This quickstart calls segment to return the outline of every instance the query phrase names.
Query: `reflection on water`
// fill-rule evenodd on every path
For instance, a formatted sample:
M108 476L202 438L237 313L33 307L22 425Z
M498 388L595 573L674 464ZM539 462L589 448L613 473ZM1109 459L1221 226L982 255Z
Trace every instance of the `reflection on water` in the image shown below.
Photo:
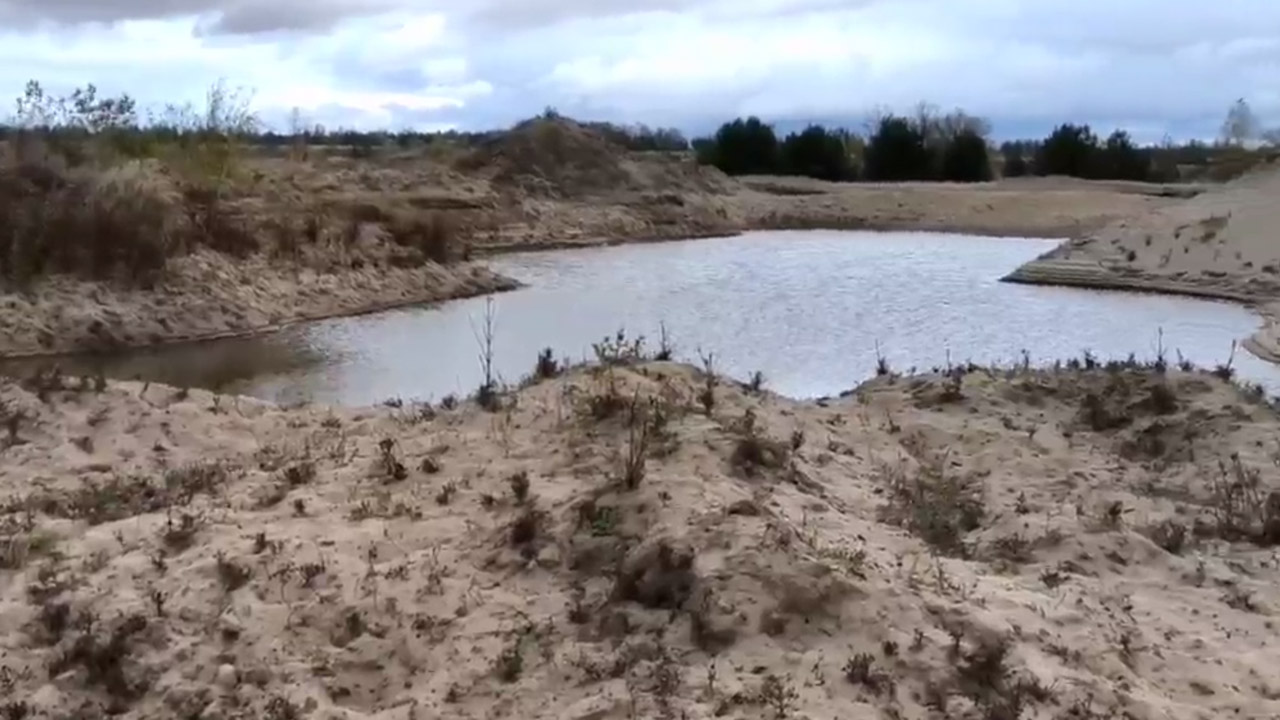
M337 350L328 355L308 343L305 328L296 326L280 333L260 337L238 338L152 347L118 354L10 360L0 362L0 373L25 378L44 366L56 365L64 374L86 376L100 371L110 378L140 379L182 387L201 387L221 392L242 393L251 390L255 380L264 377L305 373L338 356Z
M1165 348L1206 366L1226 361L1232 342L1254 331L1258 320L1243 306L1178 297L1005 284L997 279L1021 263L1053 247L1055 241L982 238L941 234L807 231L751 233L733 238L525 254L496 259L494 268L529 283L524 289L495 296L495 365L504 380L514 382L529 372L540 349L551 346L558 357L587 358L593 342L620 329L655 340L663 324L674 339L680 359L696 360L699 351L714 352L718 368L741 379L760 369L773 390L800 397L834 394L874 374L877 346L896 368L944 366L948 361L1017 362L1025 349L1036 363L1077 355L1087 348L1100 357L1154 356L1160 328ZM211 387L282 401L305 399L363 405L391 397L431 399L472 392L480 383L477 332L485 317L485 297L449 303L300 325L271 336L155 349L107 361L105 371L111 376L140 377L177 385ZM1280 391L1280 369L1239 351L1233 360L1241 375Z

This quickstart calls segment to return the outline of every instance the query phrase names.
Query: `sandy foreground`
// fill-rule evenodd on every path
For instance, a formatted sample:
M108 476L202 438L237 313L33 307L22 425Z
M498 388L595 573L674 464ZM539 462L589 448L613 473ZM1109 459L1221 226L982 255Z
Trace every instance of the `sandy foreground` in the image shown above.
M1273 718L1280 715L1277 639L1280 417L1257 396L1208 373L1074 362L1058 370L965 368L914 377L881 376L839 399L800 403L673 363L640 361L615 347L600 364L528 384L487 411L468 401L455 407L283 408L255 400L136 383L44 377L0 386L0 718L92 718L110 712L133 718L811 718Z
M569 121L541 121L520 126L489 146L442 154L424 150L386 153L365 160L319 152L304 158L246 157L245 178L228 205L261 230L263 249L248 259L238 259L205 250L174 258L158 287L146 290L61 277L39 282L31 290L0 293L0 357L101 350L268 331L287 323L480 294L513 287L514 283L472 264L446 266L405 262L404 249L391 241L396 225L443 222L467 257L514 251L726 235L754 229L854 229L913 230L1046 237L1080 237L1120 218L1157 212L1178 202L1171 187L1126 183L1091 183L1061 179L1024 179L965 186L940 183L836 184L798 178L730 178L687 157L657 153L628 153ZM314 225L320 240L305 243L299 259L294 248L273 247L272 237L281 217Z

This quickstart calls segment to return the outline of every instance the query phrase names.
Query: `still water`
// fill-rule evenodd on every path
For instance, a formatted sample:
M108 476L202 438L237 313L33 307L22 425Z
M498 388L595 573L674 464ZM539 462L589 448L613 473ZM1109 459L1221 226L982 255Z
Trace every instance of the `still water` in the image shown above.
M304 400L360 405L395 397L430 400L473 392L482 379L478 357L488 302L492 302L494 364L502 380L514 383L532 370L538 351L549 346L558 358L591 358L591 344L624 328L629 336L644 335L654 347L664 325L680 359L696 361L700 352L713 353L718 370L740 378L761 370L770 389L799 398L835 394L873 375L878 351L897 369L927 368L957 361L1017 363L1026 349L1035 363L1079 355L1087 349L1100 357L1155 356L1160 330L1170 359L1178 352L1204 366L1227 361L1233 343L1255 331L1259 320L1239 305L1178 297L1006 284L997 280L1018 265L1052 248L1057 241L914 233L800 231L751 233L731 238L510 255L492 261L493 268L528 283L524 289L496 296L299 325L275 335L142 351L108 362L107 374L249 394L284 402ZM1280 370L1239 349L1233 361L1241 375L1280 391Z

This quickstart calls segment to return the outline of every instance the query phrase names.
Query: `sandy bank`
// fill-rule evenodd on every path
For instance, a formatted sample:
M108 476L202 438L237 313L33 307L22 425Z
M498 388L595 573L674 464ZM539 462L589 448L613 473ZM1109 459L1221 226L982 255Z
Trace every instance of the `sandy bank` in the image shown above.
M506 399L503 408L281 408L257 401L134 383L0 385L7 427L0 458L0 705L10 714L151 717L479 718L782 717L956 717L1270 717L1280 712L1274 621L1280 517L1272 471L1280 422L1273 410L1212 375L1132 368L992 371L877 379L844 398L804 404L667 363L624 364L543 380Z
M273 331L291 323L478 295L517 287L515 281L473 264L446 266L431 264L408 268L385 267L321 272L308 268L283 266L261 259L233 260L209 251L176 260L162 284L147 290L57 278L41 283L29 293L0 295L0 358L89 351L97 352L173 342L230 337Z
M1250 303L1263 315L1265 326L1245 343L1247 347L1262 358L1274 361L1280 358L1280 332L1276 324L1280 309L1274 302L1280 297L1280 246L1275 241L1280 222L1280 169L1272 165L1188 199L1165 204L1117 220L1092 233L1073 238L1051 252L1017 269L1005 279L1020 282L1159 291L1229 299Z

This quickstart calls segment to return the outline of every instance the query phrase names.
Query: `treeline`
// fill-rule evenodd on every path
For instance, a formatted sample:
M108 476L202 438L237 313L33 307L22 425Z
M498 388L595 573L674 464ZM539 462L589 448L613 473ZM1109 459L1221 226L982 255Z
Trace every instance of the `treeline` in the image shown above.
M944 115L922 105L913 116L886 114L876 120L865 137L846 129L813 125L780 138L772 126L753 116L724 123L713 136L692 141L700 163L716 166L730 175L768 174L805 176L832 181L905 181L914 180L981 182L996 176L1061 175L1084 178L1169 182L1180 180L1185 166L1206 166L1228 154L1238 159L1252 152L1243 149L1254 140L1280 146L1280 134L1259 131L1248 105L1241 100L1232 105L1217 142L1190 141L1179 145L1167 140L1157 146L1139 146L1125 130L1117 129L1103 139L1087 124L1060 124L1044 139L1007 141L995 147L990 140L990 125L984 120L958 110ZM1250 163L1235 163L1241 172Z
M713 137L696 139L692 144L701 163L713 165L732 175L759 174L799 175L834 181L868 180L872 181L949 180L968 182L990 179L992 171L988 159L985 121L961 113L943 116L920 115L912 118L887 114L878 120L872 133L866 139L847 129L814 125L779 139L773 128L756 117L735 120L721 126Z
M427 132L410 129L367 131L305 123L298 109L292 112L285 131L268 127L250 108L248 93L218 84L209 89L204 106L168 105L142 113L131 95L102 96L92 83L65 96L50 95L38 81L29 81L15 104L15 114L0 121L0 143L22 132L36 132L71 149L79 141L92 137L126 155L147 155L154 146L181 144L203 136L233 137L247 144L268 148L284 148L299 145L342 148L357 156L368 155L381 148L412 148L438 143L467 146L481 145L505 134L505 130L471 132L454 130ZM599 122L581 122L585 126L630 151L680 152L689 150L689 141L678 129ZM549 108L539 117L546 119L559 118L556 110Z

